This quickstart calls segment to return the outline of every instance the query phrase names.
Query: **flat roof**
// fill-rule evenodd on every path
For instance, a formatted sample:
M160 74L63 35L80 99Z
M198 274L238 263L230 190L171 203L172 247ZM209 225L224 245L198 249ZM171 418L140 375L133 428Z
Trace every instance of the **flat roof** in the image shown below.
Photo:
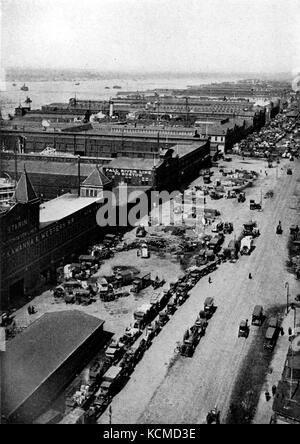
M110 163L104 166L105 171L106 170L110 168L126 169L141 170L151 170L154 166L154 159L133 158L123 157L118 157L113 159ZM160 159L156 159L155 163L156 167L160 162Z
M198 143L196 142L181 144L177 144L169 148L172 149L174 152L174 154L178 154L179 158L180 158L201 147L203 147L206 145L207 141L202 141Z
M91 334L104 324L104 321L93 316L84 313L78 310L68 310L64 311L48 313L43 315L22 332L13 339L7 343L7 348L5 354L3 354L3 375L2 379L3 409L4 416L8 417L32 395L63 363Z
M63 195L44 203L40 205L40 224L48 224L52 222L60 220L94 203L98 202L102 198L96 197L78 197L76 194L68 193Z
M44 174L52 175L73 176L71 177L78 176L78 161L76 157L72 158L67 158L55 155L44 156L43 160L41 154L37 155L31 154L38 158L35 160L24 158L18 158L18 171L24 171L24 165L29 176L32 174L46 175ZM94 170L96 165L100 163L102 159L91 158L92 163L88 163L80 162L80 177L88 177ZM9 165L9 171L11 171L15 162L12 158L11 160L7 160L7 164ZM32 155L28 155L29 158Z

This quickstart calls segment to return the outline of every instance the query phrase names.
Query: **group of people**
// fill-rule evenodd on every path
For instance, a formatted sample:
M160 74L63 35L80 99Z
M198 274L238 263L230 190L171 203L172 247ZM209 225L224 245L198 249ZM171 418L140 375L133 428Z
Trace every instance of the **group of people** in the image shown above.
M266 389L265 394L266 401L269 401L271 397L269 391L267 390ZM276 385L274 384L272 387L272 393L273 397L275 396L277 389Z

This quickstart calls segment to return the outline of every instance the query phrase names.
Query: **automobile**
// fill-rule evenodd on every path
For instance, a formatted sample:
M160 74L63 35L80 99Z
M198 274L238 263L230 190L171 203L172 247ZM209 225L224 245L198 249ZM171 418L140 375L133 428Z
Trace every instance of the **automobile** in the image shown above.
M292 171L289 167L287 170L287 175L292 175Z
M245 202L246 199L245 194L244 192L240 192L238 196L238 202Z
M254 325L261 326L263 322L264 318L263 311L263 307L260 305L256 305L253 311L251 324Z
M248 320L242 320L240 323L238 333L238 337L243 337L247 338L249 334L249 329Z
M214 312L215 308L214 303L214 298L210 297L208 297L205 299L204 306L204 311L206 315L206 318L211 317Z
M206 420L207 424L220 424L220 410L216 409L218 408L216 406L215 408L209 411L207 415Z
M265 337L264 344L264 348L268 350L273 350L276 344L276 343L278 336L278 328L273 327L269 325L266 332Z

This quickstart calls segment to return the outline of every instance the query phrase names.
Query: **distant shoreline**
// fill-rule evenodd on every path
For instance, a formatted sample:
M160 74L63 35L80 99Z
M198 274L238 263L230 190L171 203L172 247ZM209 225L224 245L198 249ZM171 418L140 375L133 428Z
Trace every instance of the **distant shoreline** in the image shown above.
M105 71L85 69L52 69L9 67L5 69L5 80L9 82L22 82L37 81L41 82L54 81L83 81L121 79L131 79L137 77L140 79L157 78L164 78L168 77L173 79L196 78L199 82L199 79L218 78L222 79L225 77L229 79L250 79L257 78L261 79L290 80L292 73L257 73L253 72L249 73L227 72L193 72L155 71L151 72L127 71Z

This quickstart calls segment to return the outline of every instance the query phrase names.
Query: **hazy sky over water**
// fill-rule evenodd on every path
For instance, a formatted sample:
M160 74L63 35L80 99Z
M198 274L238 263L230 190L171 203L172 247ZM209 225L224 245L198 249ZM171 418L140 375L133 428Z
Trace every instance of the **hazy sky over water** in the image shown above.
M4 0L0 0L2 13L2 41L1 60L2 66L78 68L84 68L105 70L172 71L232 71L236 72L255 71L290 71L300 65L300 41L299 37L300 21L300 0Z

